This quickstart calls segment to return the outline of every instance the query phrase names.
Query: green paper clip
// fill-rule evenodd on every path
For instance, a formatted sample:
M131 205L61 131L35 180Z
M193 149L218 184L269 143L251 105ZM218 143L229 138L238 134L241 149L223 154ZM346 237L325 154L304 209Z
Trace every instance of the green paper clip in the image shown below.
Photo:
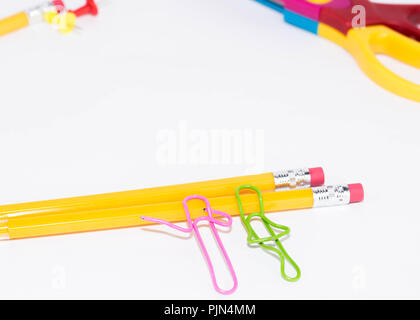
M248 233L247 242L251 245L257 244L266 250L274 252L279 256L281 263L281 273L283 278L288 281L292 282L296 281L300 278L301 274L300 268L297 265L288 254L281 243L280 238L286 236L290 233L290 228L275 223L267 218L265 214L262 193L257 187L250 185L242 185L236 189L236 196L242 221ZM245 217L242 201L239 192L246 189L254 191L258 196L260 212L249 214L248 217ZM271 237L260 238L252 227L251 224L251 220L255 217L259 217L264 224ZM296 277L289 277L285 271L285 263L286 259L290 263L296 272ZM265 244L267 242L271 242L271 241L275 243L278 248ZM273 227L282 231L278 234L271 228Z

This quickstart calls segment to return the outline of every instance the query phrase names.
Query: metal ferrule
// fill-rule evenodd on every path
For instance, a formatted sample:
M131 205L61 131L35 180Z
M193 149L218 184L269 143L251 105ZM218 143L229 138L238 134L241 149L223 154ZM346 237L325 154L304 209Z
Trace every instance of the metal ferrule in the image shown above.
M57 6L54 5L52 1L50 1L31 8L25 11L29 20L29 24L32 24L42 22L44 18L44 13L54 11L58 9Z
M350 191L347 185L337 185L333 186L324 186L312 188L313 192L314 202L314 207L323 207L330 206L345 205L350 203Z
M309 187L311 184L311 176L308 168L302 168L300 169L290 170L286 170L275 172L273 174L276 188L298 188Z

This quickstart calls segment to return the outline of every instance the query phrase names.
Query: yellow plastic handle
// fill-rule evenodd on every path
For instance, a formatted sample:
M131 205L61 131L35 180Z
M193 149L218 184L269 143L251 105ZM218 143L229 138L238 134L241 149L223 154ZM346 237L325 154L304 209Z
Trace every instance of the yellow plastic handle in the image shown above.
M375 82L389 91L401 96L415 101L420 102L420 85L407 80L399 76L388 69L380 62L376 56L378 54L384 54L415 67L420 68L420 43L405 36L385 26L371 26L364 28L359 28L351 29L346 36L327 25L320 23L318 31L319 35L334 42L348 50L353 56L365 74Z
M0 21L0 36L7 34L25 27L29 25L29 20L27 14L24 12L20 12L22 13L19 13L1 20Z

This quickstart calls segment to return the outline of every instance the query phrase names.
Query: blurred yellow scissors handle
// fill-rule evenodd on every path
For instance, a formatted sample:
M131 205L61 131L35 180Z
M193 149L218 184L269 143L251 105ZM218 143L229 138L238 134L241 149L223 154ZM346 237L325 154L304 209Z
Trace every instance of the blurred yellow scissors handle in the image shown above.
M346 36L335 29L320 22L318 32L319 35L332 41L341 46L351 53L365 74L375 82L384 88L398 95L415 101L420 102L420 85L407 80L399 76L388 69L379 61L376 55L381 54L387 55L402 62L420 69L420 43L405 36L387 27L382 25L351 29Z

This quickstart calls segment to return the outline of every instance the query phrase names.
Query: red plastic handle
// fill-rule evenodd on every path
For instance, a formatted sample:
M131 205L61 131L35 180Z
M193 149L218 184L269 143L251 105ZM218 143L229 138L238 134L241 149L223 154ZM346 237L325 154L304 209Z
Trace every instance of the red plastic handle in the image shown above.
M418 41L420 41L420 5L404 5L372 3L368 0L351 0L351 8L341 9L333 8L326 6L322 8L320 16L320 22L324 23L345 34L353 27L353 21L357 13L353 13L351 9L358 5L359 5L364 7L366 15L366 26L384 25L394 30Z

